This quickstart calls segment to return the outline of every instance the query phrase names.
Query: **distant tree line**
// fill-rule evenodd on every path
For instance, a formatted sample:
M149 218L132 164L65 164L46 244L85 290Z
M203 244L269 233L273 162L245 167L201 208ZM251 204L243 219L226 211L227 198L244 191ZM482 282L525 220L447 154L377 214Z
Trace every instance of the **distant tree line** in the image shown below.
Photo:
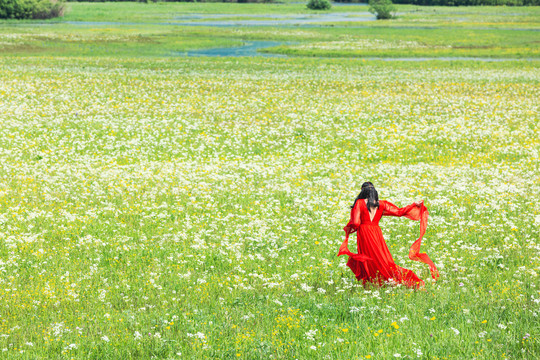
M430 6L536 6L540 5L540 0L393 0L394 3L399 4L429 5Z
M393 4L408 4L428 6L540 6L540 0L393 0ZM367 3L367 1L355 0L333 0L334 2L347 3Z
M271 3L275 0L66 0L69 2L142 2L146 3L157 2L204 2L237 3Z

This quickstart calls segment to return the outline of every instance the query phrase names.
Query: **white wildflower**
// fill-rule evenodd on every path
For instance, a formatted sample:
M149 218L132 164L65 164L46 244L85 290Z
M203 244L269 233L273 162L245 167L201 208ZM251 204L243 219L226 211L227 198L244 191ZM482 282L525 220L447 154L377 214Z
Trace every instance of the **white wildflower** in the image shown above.
M318 330L316 329L312 329L314 330L310 330L304 334L306 339L314 341L315 340L315 336Z

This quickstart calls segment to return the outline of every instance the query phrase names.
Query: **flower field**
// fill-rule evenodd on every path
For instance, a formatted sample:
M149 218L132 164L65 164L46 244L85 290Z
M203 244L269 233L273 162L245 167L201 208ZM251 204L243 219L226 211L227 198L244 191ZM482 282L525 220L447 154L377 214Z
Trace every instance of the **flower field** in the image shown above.
M129 29L72 34L60 25L44 31L45 40L38 38L36 29L5 26L0 37L4 49L19 49L0 58L0 359L538 359L540 355L540 172L539 61L383 61L348 58L201 58L135 55L148 41L148 54L161 47L148 27L142 36ZM343 257L336 257L352 202L364 181L373 181L381 197L402 207L423 198L430 214L423 246L442 274L437 282L431 282L427 265L408 260L409 247L418 235L419 223L402 218L383 218L380 225L397 264L413 270L426 281L425 289L417 291L398 286L364 288L356 282ZM343 42L325 43L317 29L286 30L309 40L313 43L293 45L299 49L333 51L373 49L423 50L424 42L411 39L363 40L344 38ZM212 38L210 30L195 29L186 42L207 47L224 39ZM222 30L230 34L283 31L258 29ZM197 43L197 30L210 40ZM63 57L60 42L70 44ZM107 53L116 46L122 56Z
M490 358L533 359L538 356L540 303L539 182L538 68L533 64L424 63L420 64L330 60L206 59L144 60L35 58L3 59L0 72L1 118L0 233L1 305L0 348L4 358L205 358L280 359L299 358L344 359L431 358L435 359ZM350 205L364 179L376 183L381 197L402 205L424 198L431 215L423 247L441 270L441 279L420 292L398 287L364 289L356 283L343 258L336 257ZM413 269L428 281L427 266L407 260L408 248L418 234L418 222L384 218L383 231L398 264Z

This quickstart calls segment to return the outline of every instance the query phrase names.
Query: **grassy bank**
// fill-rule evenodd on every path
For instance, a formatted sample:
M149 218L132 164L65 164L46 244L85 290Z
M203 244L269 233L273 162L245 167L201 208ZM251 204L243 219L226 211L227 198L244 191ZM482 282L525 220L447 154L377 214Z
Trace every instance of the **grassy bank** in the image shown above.
M286 42L281 46L262 50L266 52L297 56L326 57L456 57L538 58L539 50L537 41L540 17L536 8L503 8L485 7L459 8L460 12L453 8L400 6L398 19L387 21L359 21L365 17L366 6L335 7L333 11L351 21L317 24L292 25L256 26L184 26L197 21L203 24L230 23L240 20L283 20L319 16L297 4L254 4L160 3L156 4L124 3L70 3L71 9L64 19L45 22L5 21L0 23L0 56L79 56L158 57L177 56L189 50L206 48L236 46L251 40L274 40ZM260 17L267 13L268 18Z

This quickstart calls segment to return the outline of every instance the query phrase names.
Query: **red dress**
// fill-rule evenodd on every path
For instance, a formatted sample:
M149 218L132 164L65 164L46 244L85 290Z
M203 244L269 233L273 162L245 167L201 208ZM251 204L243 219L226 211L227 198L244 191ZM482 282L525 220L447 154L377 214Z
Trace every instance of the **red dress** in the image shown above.
M339 250L338 256L345 255L350 256L347 265L353 272L358 280L364 283L371 282L380 285L388 281L392 281L396 283L401 283L409 287L417 288L423 286L424 282L412 271L396 265L385 242L379 223L382 216L404 216L410 219L420 221L420 236L412 245L409 252L409 259L423 262L429 265L432 277L436 280L439 275L435 265L425 253L419 253L421 243L427 224L428 212L423 203L419 206L414 203L403 208L399 208L391 203L383 200L379 201L379 207L371 221L365 200L359 199L352 210L350 220L345 227L346 237ZM358 254L349 251L348 246L349 233L357 232L357 238Z

